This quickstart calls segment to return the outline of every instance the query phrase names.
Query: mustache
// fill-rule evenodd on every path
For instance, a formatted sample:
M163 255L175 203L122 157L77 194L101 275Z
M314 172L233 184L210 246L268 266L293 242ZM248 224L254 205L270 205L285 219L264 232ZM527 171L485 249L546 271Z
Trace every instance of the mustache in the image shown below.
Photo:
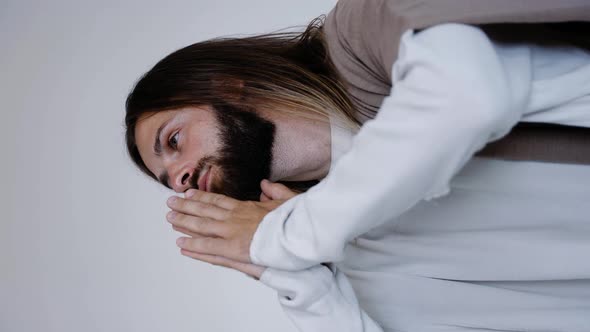
M206 156L201 159L196 165L194 170L193 175L189 180L189 182L191 189L205 190L204 189L206 188L198 188L198 184L199 176L202 170L209 164L211 164L215 162L216 158L212 156Z

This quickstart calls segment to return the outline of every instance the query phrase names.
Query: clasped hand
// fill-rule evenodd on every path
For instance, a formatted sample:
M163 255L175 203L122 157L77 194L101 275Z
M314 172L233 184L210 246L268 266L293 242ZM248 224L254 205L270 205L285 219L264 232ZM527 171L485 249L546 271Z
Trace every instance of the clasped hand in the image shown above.
M260 202L252 201L240 201L224 195L191 189L186 192L184 197L171 196L167 203L171 210L167 215L167 219L172 225L173 229L189 236L179 238L176 243L181 249L181 254L198 260L240 271L258 279L266 267L251 264L249 250L253 236L259 224L268 213L297 194L283 185L263 180L261 184L262 192Z

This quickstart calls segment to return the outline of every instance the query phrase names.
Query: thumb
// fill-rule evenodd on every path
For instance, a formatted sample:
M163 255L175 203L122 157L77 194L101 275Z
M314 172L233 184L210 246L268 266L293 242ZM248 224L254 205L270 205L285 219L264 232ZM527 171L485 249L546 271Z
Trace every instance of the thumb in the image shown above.
M295 196L297 194L284 185L279 183L274 183L269 181L265 179L261 183L261 188L264 195L273 200L287 200Z
M264 192L260 194L260 202L264 202L269 201L272 199L270 198L264 194Z

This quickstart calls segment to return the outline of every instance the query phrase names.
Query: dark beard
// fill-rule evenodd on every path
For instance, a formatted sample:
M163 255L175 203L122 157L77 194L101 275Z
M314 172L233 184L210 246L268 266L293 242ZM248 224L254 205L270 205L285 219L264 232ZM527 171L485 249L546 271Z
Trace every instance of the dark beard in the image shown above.
M229 104L217 105L214 110L218 125L219 138L222 145L219 157L209 156L203 158L196 167L195 175L191 180L192 188L198 188L198 174L207 165L214 165L222 172L218 171L217 176L221 178L221 182L211 181L211 192L222 194L240 200L258 201L261 193L260 182L264 179L269 179L273 157L272 153L276 130L275 124L263 118L250 109L244 110ZM278 181L298 193L304 192L318 183L318 179L307 181Z
M217 166L216 181L211 181L211 191L242 200L249 200L258 201L261 193L260 183L262 179L266 179L270 177L272 158L272 152L275 136L275 125L257 114L252 110L244 110L228 104L215 106L215 114L218 124L219 138L222 146L218 157L209 156L200 161L196 168L195 176L191 179L192 187L197 188L198 175L203 167L207 164Z

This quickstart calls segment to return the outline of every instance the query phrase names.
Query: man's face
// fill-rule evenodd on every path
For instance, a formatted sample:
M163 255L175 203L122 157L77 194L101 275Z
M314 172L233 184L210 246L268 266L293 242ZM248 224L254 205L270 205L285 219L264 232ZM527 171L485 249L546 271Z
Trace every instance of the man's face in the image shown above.
M137 123L135 134L139 152L148 169L159 179L161 183L177 192L183 192L191 188L219 193L243 200L258 200L260 193L260 181L270 176L275 127L273 123L264 119L251 111L240 110L228 105L217 110L207 106L185 108L177 110L163 111L142 116Z

